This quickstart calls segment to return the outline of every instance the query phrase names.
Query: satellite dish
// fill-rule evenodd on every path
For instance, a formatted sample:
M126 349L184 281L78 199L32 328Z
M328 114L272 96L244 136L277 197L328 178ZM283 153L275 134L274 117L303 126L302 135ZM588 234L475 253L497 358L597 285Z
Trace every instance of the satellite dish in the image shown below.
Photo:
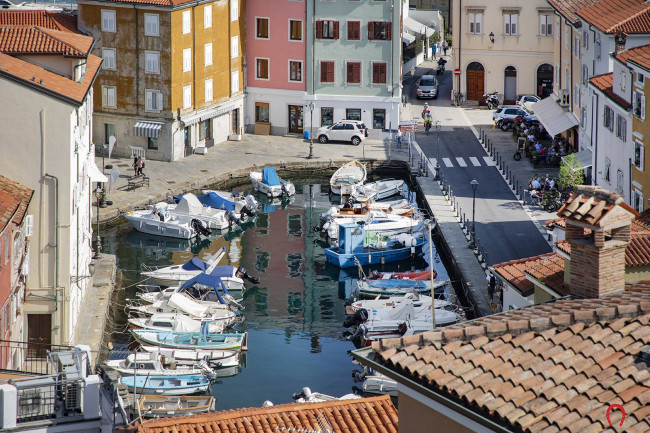
M108 151L108 156L109 160L110 160L113 149L116 143L116 139L115 136L111 135L109 138Z
M120 174L119 170L117 168L113 168L110 172L109 177L109 184L108 186L109 190L109 194L112 190L112 188L116 183L119 178ZM115 137L110 137L113 138Z

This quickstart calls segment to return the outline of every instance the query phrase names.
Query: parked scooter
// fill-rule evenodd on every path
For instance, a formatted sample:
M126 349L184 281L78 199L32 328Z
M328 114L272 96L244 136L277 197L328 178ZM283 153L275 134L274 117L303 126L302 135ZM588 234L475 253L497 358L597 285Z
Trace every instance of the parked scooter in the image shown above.
M437 75L439 75L445 71L445 65L447 62L447 60L441 58L438 60L438 64Z
M490 110L497 108L499 104L499 99L498 92L494 91L496 92L484 94L483 97L487 105Z

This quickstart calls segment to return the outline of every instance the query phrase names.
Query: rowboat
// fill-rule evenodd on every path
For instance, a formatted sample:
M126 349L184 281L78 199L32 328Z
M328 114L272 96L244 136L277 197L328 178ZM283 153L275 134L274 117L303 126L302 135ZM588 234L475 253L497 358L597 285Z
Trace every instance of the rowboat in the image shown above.
M161 362L165 365L177 364L178 365L193 365L203 360L207 360L209 364L212 368L219 369L239 366L240 360L240 351L230 349L224 350L216 349L192 349L190 350L170 348L158 346L142 345L141 348L146 352L152 353L156 356L160 356ZM220 376L223 376L220 371Z
M202 350L223 349L247 350L247 333L239 334L211 334L207 332L207 327L204 326L202 332L179 332L152 330L129 330L141 344L182 349Z
M330 180L330 187L333 193L341 195L349 195L355 192L366 180L367 174L365 165L356 160L353 160L340 167L332 176Z
M214 374L214 370L209 366L207 362L202 361L194 365L181 365L174 368L165 368L162 363L161 356L156 353L142 352L131 354L124 359L107 360L105 366L116 371L123 376L139 375L170 376L176 377L187 376L193 376L207 374Z
M166 330L177 332L199 332L203 321L192 319L184 315L175 313L156 313L149 317L137 317L128 319L128 324L131 329ZM211 333L220 333L224 331L226 321L208 321L208 331Z
M190 415L206 412L214 408L215 400L213 396L171 396L149 395L144 395L139 399L138 406L139 412L143 418L154 418Z
M140 394L177 395L185 395L206 392L210 384L210 380L206 377L202 375L181 376L177 377L154 375L139 375L137 376L130 376L122 377L121 381L130 391L134 391Z
M382 200L391 196L399 194L402 192L404 184L404 180L387 179L368 183L358 186L356 190L350 196L358 201L360 198Z

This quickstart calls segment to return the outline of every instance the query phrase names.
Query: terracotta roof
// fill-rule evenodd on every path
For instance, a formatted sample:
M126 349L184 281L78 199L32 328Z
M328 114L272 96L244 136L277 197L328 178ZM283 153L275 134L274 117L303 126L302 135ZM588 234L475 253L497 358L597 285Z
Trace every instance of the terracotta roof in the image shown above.
M645 230L650 230L650 208L648 208L639 215L634 221L637 225L641 227ZM634 225L633 223L633 227L634 229Z
M191 3L194 0L98 0L106 3L115 3L138 4L144 4L164 6L175 6L187 4ZM77 3L85 3L81 0Z
M27 187L4 176L0 175L0 191L8 194L16 200L19 204L19 208L12 221L19 226L21 224L24 216L33 194L33 190Z
M620 97L613 92L613 72L602 74L591 77L589 81L593 85L604 93L613 101L623 108L628 110L631 106L631 104Z
M513 286L525 297L530 296L534 291L534 284L526 278L526 273L530 273L532 277L538 279L543 277L545 284L548 282L561 288L557 283L557 272L561 271L563 275L564 265L563 259L558 253L547 253L536 256L495 264L492 268L496 274Z
M576 24L580 22L580 18L576 14L577 11L598 2L599 0L548 0L548 3L559 13L566 19L572 23L572 24Z
M597 186L585 185L580 185L575 188L575 192L571 195L559 210L557 214L562 217L587 224L596 227L603 227L607 225L608 217L621 208L628 212L636 218L640 214L624 202L623 198L617 194Z
M20 204L20 202L10 194L1 190L0 191L0 233L4 232L5 229L14 216L18 211Z
M337 433L371 432L376 433L398 433L398 413L389 396L377 397L334 401L319 403L293 403L267 407L237 409L190 416L176 417L146 421L131 427L117 430L118 432L157 433L192 433L196 432L207 433L271 433L280 432L284 429L297 429L291 431L318 430L317 419L323 414Z
M650 209L647 209L636 219L632 221L631 226L631 232L646 231L650 231ZM545 226L549 229L553 229L554 227L558 227L562 229L566 229L566 221L562 216L557 218L545 221ZM585 235L592 231L589 229L585 229Z
M524 271L525 274L539 281L539 283L544 285L562 296L565 296L569 294L569 286L564 281L564 259L559 253L552 253L543 258L533 261Z
M355 352L356 359L372 359L385 368L455 402L485 419L505 425L513 431L582 433L607 431L608 425L605 414L610 404L621 404L626 412L625 432L650 432L650 369L638 355L650 342L650 283L637 285L621 293L597 299L562 299L485 317L432 332L372 343L373 353ZM611 411L610 419L615 426L621 421L621 411Z
M66 99L81 104L85 98L87 93L95 79L101 65L102 59L93 55L87 56L87 70L81 82L77 82L61 75L48 71L41 67L6 54L0 53L0 77L8 76L22 83L34 88L48 92L52 92Z
M48 29L64 31L82 34L77 28L77 20L76 16L58 12L43 10L4 10L0 12L0 26L36 26Z
M616 53L616 58L622 61L627 64L628 62L639 66L647 70L650 70L650 44L628 49L617 54Z
M84 57L88 54L93 43L93 38L88 36L62 31L43 28L33 26L29 27L13 26L0 26L0 52L11 54L59 54L70 57Z
M625 253L625 266L629 267L650 266L650 232L632 232L629 244L627 245ZM571 245L566 239L555 243L558 249L568 255L571 255Z
M628 34L639 33L650 33L650 4L642 0L601 0L594 4L586 7L577 11L577 15L596 27L604 33L615 33L620 32Z
M561 251L570 256L571 252L571 246L568 240L563 240L555 242L556 247Z

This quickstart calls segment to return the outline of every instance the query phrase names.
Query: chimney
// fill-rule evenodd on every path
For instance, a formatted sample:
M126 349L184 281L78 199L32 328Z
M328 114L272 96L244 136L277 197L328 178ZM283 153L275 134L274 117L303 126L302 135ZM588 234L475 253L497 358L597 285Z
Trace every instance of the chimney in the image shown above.
M625 50L626 40L626 35L623 33L617 33L614 35L615 39L615 54L617 54Z
M619 195L596 186L577 186L574 193L558 212L559 216L565 217L566 225L565 235L571 246L571 260L569 280L571 294L587 298L599 298L605 295L623 291L625 286L625 252L630 239L631 223L639 214L628 206Z

